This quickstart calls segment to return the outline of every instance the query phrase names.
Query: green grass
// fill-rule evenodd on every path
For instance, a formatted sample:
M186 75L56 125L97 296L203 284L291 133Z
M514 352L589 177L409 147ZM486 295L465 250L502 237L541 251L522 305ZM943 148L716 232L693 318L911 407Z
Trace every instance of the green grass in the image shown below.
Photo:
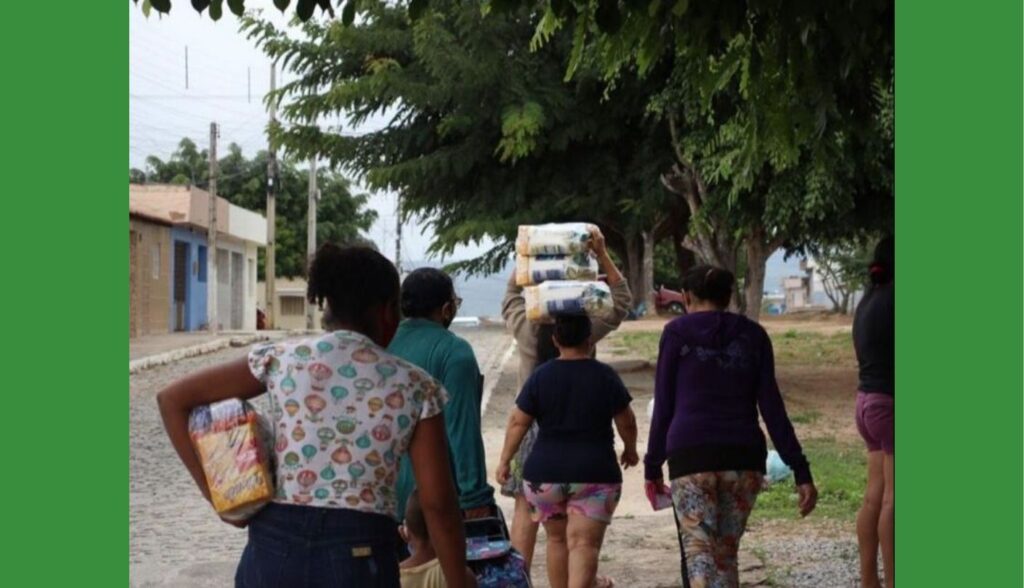
M613 351L617 355L626 355L635 356L653 362L657 361L659 343L661 335L661 331L643 331L641 332L634 332L624 333L617 335L611 344L617 348Z
M793 424L812 424L820 418L821 414L818 412L813 410L805 413L794 414L790 415L790 419Z
M772 338L777 365L856 366L851 335L847 332L827 334L790 330L780 334L774 334ZM616 355L629 355L656 362L661 331L643 331L618 334L609 339L609 344Z
M810 439L803 443L819 492L817 508L811 517L844 520L853 520L862 501L866 478L866 457L863 447L856 443L840 443L832 439ZM773 485L759 495L752 516L752 521L776 519L798 519L797 500L792 478Z
M852 366L856 364L851 335L847 332L840 332L829 335L818 333L790 330L780 334L775 334L772 338L777 365L810 365L833 366Z

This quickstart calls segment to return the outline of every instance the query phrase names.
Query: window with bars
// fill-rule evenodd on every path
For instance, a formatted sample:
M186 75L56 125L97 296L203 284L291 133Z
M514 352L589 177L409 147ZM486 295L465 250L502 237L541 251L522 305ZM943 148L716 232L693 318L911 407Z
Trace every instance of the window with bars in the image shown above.
M304 314L305 310L304 303L305 301L303 297L298 295L282 295L280 298L280 311L283 316L300 316Z

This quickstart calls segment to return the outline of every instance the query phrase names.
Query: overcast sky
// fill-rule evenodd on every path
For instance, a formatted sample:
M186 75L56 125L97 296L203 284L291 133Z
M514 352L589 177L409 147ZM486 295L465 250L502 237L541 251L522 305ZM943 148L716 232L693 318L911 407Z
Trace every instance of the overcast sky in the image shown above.
M224 153L228 144L237 142L248 157L267 146L264 130L268 117L262 98L269 88L270 60L238 31L238 19L226 9L220 21L215 23L207 16L197 14L188 3L178 2L169 15L159 16L154 10L148 20L137 5L126 3L130 12L129 139L129 166L145 170L145 158L151 154L167 159L183 137L189 137L202 149L209 146L209 124L215 120L220 126L219 150ZM371 206L379 211L379 219L368 235L389 257L393 257L395 226L395 194L379 193L371 197ZM403 260L424 260L432 235L420 222L403 230ZM279 26L286 26L287 18L274 8L271 0L246 0L248 9L260 9ZM485 249L481 247L469 247L456 252L454 259L472 257ZM385 121L369 121L364 127L344 130L356 132L378 129ZM278 71L278 84L290 77L289 73ZM188 54L187 89L185 59L186 45Z

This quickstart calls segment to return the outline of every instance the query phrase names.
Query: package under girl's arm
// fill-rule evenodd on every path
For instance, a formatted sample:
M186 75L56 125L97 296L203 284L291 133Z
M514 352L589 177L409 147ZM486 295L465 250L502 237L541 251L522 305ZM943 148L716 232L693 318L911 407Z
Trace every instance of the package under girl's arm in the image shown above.
M273 498L274 488L269 454L266 444L267 435L257 414L246 401L231 399L207 405L199 406L192 411L189 418L189 433L202 466L214 509L224 519L238 521L249 518Z

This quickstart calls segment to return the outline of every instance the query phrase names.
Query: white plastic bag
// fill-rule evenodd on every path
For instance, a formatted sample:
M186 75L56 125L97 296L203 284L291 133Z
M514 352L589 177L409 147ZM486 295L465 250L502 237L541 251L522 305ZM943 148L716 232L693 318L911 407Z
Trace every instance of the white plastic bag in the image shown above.
M774 449L768 452L766 463L766 478L769 483L776 483L784 480L792 475L792 471L783 461L780 456Z

